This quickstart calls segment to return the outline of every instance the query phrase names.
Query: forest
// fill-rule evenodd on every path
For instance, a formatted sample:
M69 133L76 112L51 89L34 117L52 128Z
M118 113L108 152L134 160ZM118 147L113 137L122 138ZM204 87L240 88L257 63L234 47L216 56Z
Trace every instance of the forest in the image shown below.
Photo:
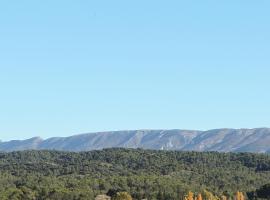
M112 199L130 199L120 196L129 196L136 200L148 199L149 200L198 200L205 199L209 200L228 199L235 199L239 200L248 199L270 199L270 155L266 154L240 153L196 152L163 151L136 149L130 149L115 148L95 151L74 153L76 152L42 151L23 151L4 153L6 152L0 152L0 200L93 200L99 195L106 195L112 197Z

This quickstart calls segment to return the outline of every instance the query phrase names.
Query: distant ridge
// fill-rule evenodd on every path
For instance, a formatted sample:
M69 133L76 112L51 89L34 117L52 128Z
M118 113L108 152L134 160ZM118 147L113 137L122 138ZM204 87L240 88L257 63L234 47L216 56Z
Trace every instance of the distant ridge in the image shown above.
M95 150L114 147L134 148L138 148L162 150L202 151L236 152L245 152L270 153L270 128L258 128L256 129L217 129L205 131L187 130L180 130L176 129L172 130L139 130L121 131L103 132L83 134L66 137L56 137L43 140L40 136L25 140L14 140L6 142L0 142L0 151L16 151L33 149L34 150L40 150L44 149L49 150L74 151L84 151Z

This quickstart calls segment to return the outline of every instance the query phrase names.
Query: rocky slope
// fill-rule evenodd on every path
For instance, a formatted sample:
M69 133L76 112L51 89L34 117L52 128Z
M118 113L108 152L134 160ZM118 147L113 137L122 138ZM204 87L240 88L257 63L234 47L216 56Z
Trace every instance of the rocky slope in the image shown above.
M265 153L270 152L270 129L266 128L259 128L257 129L218 129L206 131L180 130L143 130L123 131L105 132L84 134L67 137L57 137L44 140L38 137L25 140L16 140L5 142L0 142L0 151L13 151L31 149L48 149L70 151L84 151L114 147L137 148L169 150L198 151L209 151L232 152L256 152Z

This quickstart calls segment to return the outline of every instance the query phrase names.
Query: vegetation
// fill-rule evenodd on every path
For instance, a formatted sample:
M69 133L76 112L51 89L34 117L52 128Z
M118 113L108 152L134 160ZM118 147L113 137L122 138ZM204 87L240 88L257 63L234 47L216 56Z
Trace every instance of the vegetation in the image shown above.
M126 192L119 192L114 196L113 195L112 200L132 200L132 197L130 196L131 195Z
M249 192L248 191L247 195L249 198L250 199L270 199L270 184L265 184L267 185L264 185L260 188L255 191Z
M29 151L5 153L0 153L0 200L7 200L93 200L98 194L106 194L116 199L137 199L176 200L229 199L233 199L237 197L237 200L262 198L269 199L270 186L266 184L270 183L270 156L265 154L203 152L205 153L194 152L160 151L136 149L120 149L117 148L98 151L75 153L69 152L47 151ZM236 193L241 190L243 193Z

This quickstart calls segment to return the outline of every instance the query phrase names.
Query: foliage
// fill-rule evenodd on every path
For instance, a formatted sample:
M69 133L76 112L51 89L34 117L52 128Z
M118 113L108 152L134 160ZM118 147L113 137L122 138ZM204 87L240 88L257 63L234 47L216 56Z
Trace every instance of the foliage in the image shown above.
M265 154L238 153L196 152L162 151L135 149L122 149L116 148L98 151L84 152L77 153L71 152L45 151L26 151L20 152L0 153L0 199L3 200L32 200L59 200L63 199L76 200L89 200L93 199L100 194L105 194L109 191L116 193L125 191L132 195L134 200L144 199L163 200L182 200L189 190L194 192L193 199L199 199L198 195L200 192L203 200L208 195L213 200L226 198L227 199L233 199L237 191L243 191L243 196L246 192L253 191L270 182L270 156Z
M251 199L270 199L270 184L265 184L267 185L264 185L255 191L249 192L247 194L250 200Z
M111 199L114 200L132 200L132 197L130 196L131 195L126 192L119 192Z
M245 198L242 192L237 191L236 196L236 200L245 200Z

